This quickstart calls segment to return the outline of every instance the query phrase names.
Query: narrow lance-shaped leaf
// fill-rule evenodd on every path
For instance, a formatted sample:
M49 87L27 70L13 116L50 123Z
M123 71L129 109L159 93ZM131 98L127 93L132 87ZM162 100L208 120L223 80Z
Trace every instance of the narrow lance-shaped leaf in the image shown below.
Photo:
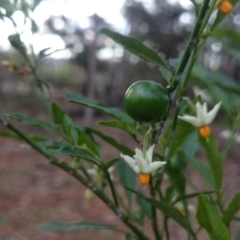
M125 112L120 109L116 108L110 108L95 100L91 99L79 94L74 94L68 93L70 94L67 94L68 101L79 104L84 106L89 107L96 110L104 113L123 121L125 121L130 124L134 124L134 120L128 116Z
M206 141L206 139L199 136L199 141L203 148L207 157L210 168L211 171L213 176L215 188L218 189L222 188L221 187L223 175L223 159L218 149L215 139L213 135L210 135Z
M188 123L183 121L179 121L175 135L172 143L170 152L169 153L169 161L179 150L179 149L186 140L188 137L195 129L192 125Z
M134 189L136 186L136 174L130 166L122 159L121 158L117 165L117 167L119 175L119 179L122 185L125 186L126 193L128 200L129 207L131 206L132 198L132 192L127 189L128 188Z
M240 211L240 193L236 194L235 196L229 204L226 210L224 211L223 216L223 222L227 225L229 225L230 222L234 216L237 212L239 209Z
M123 45L126 49L135 54L141 58L148 61L153 63L163 68L168 69L168 68L162 58L153 50L142 43L142 42L135 38L131 37L125 36L116 32L115 32L105 28L101 30L101 32L111 38L119 44Z
M203 195L200 195L198 199L198 205L197 212L196 216L199 223L208 233L211 239L212 240L231 240L228 230L222 221L215 207L215 206L212 205L207 196Z
M39 127L45 130L51 131L57 133L58 133L59 129L53 124L49 122L43 121L38 119L23 115L19 114L11 114L10 117L11 118L19 121L25 124L28 124L34 126Z
M185 151L184 156L185 161L192 165L202 176L209 184L212 187L214 187L214 182L213 178L212 173L208 167L198 159L194 156L189 154L188 155Z
M104 224L92 222L83 221L81 222L50 222L38 224L36 225L41 229L42 229L46 231L59 232L63 232L80 231L85 230L83 231L90 230L106 230L106 229L124 233L126 233L126 232L111 226Z
M86 128L91 131L94 134L98 136L111 145L120 151L121 153L132 156L134 153L131 149L127 147L127 146L120 143L113 138L95 129L88 127Z
M130 136L135 137L134 129L133 129L134 127L131 123L131 125L128 123L124 121L114 120L110 121L99 121L98 124L109 127L117 128L122 130L128 133Z
M140 208L145 215L150 219L152 219L152 214L151 207L150 203L145 200L144 198L139 195L137 195L137 202Z
M211 33L212 36L221 37L226 37L230 39L236 44L240 45L240 40L239 42L240 36L240 35L239 31L234 30L234 29L223 27L219 27L217 28L213 31Z

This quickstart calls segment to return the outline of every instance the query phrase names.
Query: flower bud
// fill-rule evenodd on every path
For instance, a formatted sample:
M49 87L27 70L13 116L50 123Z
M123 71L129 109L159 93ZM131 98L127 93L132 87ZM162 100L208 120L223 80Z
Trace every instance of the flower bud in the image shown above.
M226 0L227 1L222 1L219 5L219 9L222 13L227 14L228 14L232 11L233 7L234 6L230 3L232 2L230 2Z

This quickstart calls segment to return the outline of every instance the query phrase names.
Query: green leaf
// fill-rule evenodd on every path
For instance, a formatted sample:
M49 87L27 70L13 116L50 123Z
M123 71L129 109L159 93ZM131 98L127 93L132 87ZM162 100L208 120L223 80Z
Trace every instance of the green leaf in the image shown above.
M134 130L134 126L132 123L131 125L128 123L124 121L113 120L111 121L99 121L98 124L105 126L116 128L120 129L128 133L130 136L135 137Z
M137 199L136 200L140 208L145 215L150 219L152 219L152 215L151 206L144 198L139 195L137 195ZM143 195L142 192L141 194Z
M5 131L0 131L0 136L12 138L16 139L20 139L20 137L16 134L13 132L9 130L3 130Z
M108 169L114 165L118 162L119 162L120 158L115 158L106 163L106 165L107 169Z
M176 166L168 164L166 164L166 168L165 168L167 173L171 179L172 184L174 185L176 190L181 194L183 194L185 193L186 179L183 173L182 167L180 166ZM177 158L177 162L180 162L181 159ZM184 168L185 170L185 167Z
M65 121L65 116L67 115L65 111L63 110L62 109L60 106L55 103L52 103L51 105L51 109L52 119L55 124L60 124L60 125L64 123Z
M10 43L12 46L13 47L17 50L18 50L20 54L25 58L23 59L27 59L27 51L25 46L23 42L22 42L19 34L11 34L13 35L9 35L8 39Z
M68 101L79 104L85 106L89 107L96 110L107 114L116 118L120 120L125 121L130 124L133 124L134 120L127 115L126 113L121 110L117 108L109 108L105 106L101 103L97 101L83 96L84 95L76 94L69 94L71 93L67 94Z
M195 127L188 123L184 121L180 120L177 126L176 132L174 136L174 137L170 151L169 155L169 159L171 159L179 150L179 149L186 140L190 133L192 133L195 129Z
M19 114L11 114L9 118L17 120L25 124L28 124L34 126L39 127L45 130L53 132L58 133L59 131L58 127L53 124L49 122L44 121L34 118L33 118Z
M181 214L176 208L172 207L161 201L150 198L148 198L144 196L140 193L132 189L128 188L128 190L133 192L137 195L142 197L143 198L153 206L157 208L163 212L164 214L165 215L173 219L174 220L185 229L196 239L195 234L188 221L187 217Z
M188 194L181 195L176 197L174 200L175 201L172 201L171 205L177 204L176 203L186 199L192 198L200 195L201 194L210 194L215 192L217 191L204 191L202 192L196 192Z
M237 212L239 209L240 211L240 193L236 194L235 196L229 204L226 210L224 211L223 216L222 218L224 223L228 226L230 222L234 216Z
M209 139L203 138L199 135L199 141L205 152L210 168L214 181L214 185L216 189L220 189L221 187L223 175L223 159L218 149L214 136L212 135L211 135L207 138Z
M41 229L46 231L57 232L63 232L80 231L85 230L83 231L90 230L111 230L119 232L126 233L126 232L115 228L115 227L110 226L105 224L91 222L83 221L81 222L50 222L38 224L36 225Z
M236 82L235 80L228 76L227 76L221 72L218 72L212 71L203 66L202 64L199 63L195 64L191 73L191 78L201 80L201 84L202 83L207 87L210 85L214 86L215 84L224 88L224 90L229 90L233 91L237 94L240 94L240 87Z
M133 151L125 145L121 144L118 142L113 138L107 135L106 135L99 131L95 129L89 127L86 129L88 129L94 134L98 136L120 151L122 153L127 155L132 156L134 155L134 151Z
M106 35L111 38L116 42L119 44L123 45L126 49L135 54L141 58L148 61L153 63L163 68L168 69L168 68L163 60L155 51L150 48L146 46L141 42L137 39L132 37L125 36L116 32L103 28L100 32Z
M172 72L169 70L165 68L159 68L160 72L161 70L162 75L166 81L170 84L171 80L173 76Z
M88 149L90 149L93 154L96 158L101 159L101 154L99 145L94 139L91 134L91 132L81 128L77 125L71 125L71 135L73 140L75 138L76 143L76 147L82 146L86 145Z
M135 234L134 236L132 233L125 233L125 239L128 240L136 240Z
M34 0L33 7L32 6L33 10L35 10L36 7L40 4L42 0Z
M122 159L118 162L117 167L119 175L119 179L121 183L125 188L128 199L129 206L131 206L132 198L132 193L126 188L129 188L134 189L136 186L136 174L130 166Z
M193 166L203 177L209 184L210 186L214 187L214 182L213 178L212 173L208 167L198 159L194 156L186 153L187 152L183 152L185 161Z
M91 150L86 147L87 146L82 146L81 149L75 149L70 146L66 146L62 145L62 146L56 149L47 149L50 154L56 155L73 156L71 157L75 156L93 163L93 164L100 165L99 160L100 159L96 159L92 154ZM50 146L48 146L48 148L52 147Z
M223 27L219 27L217 28L213 31L211 33L212 36L219 37L226 37L232 40L235 44L240 45L240 40L239 42L240 36L240 32L230 28Z
M216 209L205 195L200 195L198 199L198 203L197 212L196 216L199 223L208 233L211 239L212 240L231 240L228 230L222 221Z

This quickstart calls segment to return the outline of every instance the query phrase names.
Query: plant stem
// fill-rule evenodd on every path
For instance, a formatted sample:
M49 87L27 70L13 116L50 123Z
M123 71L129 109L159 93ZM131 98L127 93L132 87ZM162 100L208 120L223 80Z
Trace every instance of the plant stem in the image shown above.
M200 31L202 24L202 22L205 16L207 9L209 6L209 4L210 0L205 0L201 8L198 16L196 22L195 26L191 34L185 51L183 55L182 59L178 68L174 76L169 88L170 98L173 99L175 95L180 79L181 81L182 74L187 64L190 57L198 42L199 31Z
M159 231L157 223L157 217L156 208L152 205L151 204L152 220L152 227L155 235L155 239L157 240L161 240L162 238ZM152 178L150 180L149 188L151 197L154 198L154 194L155 196L154 192Z
M104 167L104 171L106 175L107 180L109 183L110 188L115 204L118 209L119 207L119 205L117 195L114 187L113 184L111 177L108 171L108 169L106 169L105 165Z
M160 124L160 126L156 132L155 136L154 137L154 143L156 143L164 128L166 120L167 120L173 99L174 99L177 89L179 83L181 79L183 73L191 56L197 45L199 36L200 30L202 26L202 22L205 16L205 14L209 5L210 0L205 0L201 8L194 28L192 33L191 34L185 51L183 55L182 59L178 68L172 79L171 83L168 87L169 99L169 106L167 111ZM189 70L188 76L191 73L192 66L191 68ZM195 60L193 56L194 62L193 60L192 65L193 67L193 64L196 59ZM206 21L204 26L204 28L207 23ZM208 19L211 16L209 15ZM182 91L184 90L183 88Z
M168 217L166 216L164 216L164 228L166 236L166 240L169 240L170 238L168 226Z
M47 158L50 162L52 164L57 166L70 174L79 181L89 188L108 206L133 232L137 235L140 240L149 240L149 238L137 227L133 224L125 213L120 210L118 206L117 206L100 190L91 184L89 184L88 180L82 176L75 170L69 167L67 163L59 161L57 158L50 154L45 150L43 149L24 133L15 126L8 121L7 119L3 118L2 120L6 127L13 131L17 135L31 146L37 151Z

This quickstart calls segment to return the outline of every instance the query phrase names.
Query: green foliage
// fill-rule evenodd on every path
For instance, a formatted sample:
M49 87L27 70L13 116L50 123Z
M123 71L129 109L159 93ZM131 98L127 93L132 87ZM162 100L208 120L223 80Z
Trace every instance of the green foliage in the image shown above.
M215 206L211 204L211 203L207 196L203 195L200 195L198 199L197 215L197 219L199 223L208 233L211 239L214 240L218 239L221 240L229 240L231 239L229 235L229 233L226 227L222 221L217 211Z
M98 111L102 112L120 120L125 121L129 124L133 124L134 121L124 112L121 110L117 108L110 108L105 106L101 103L95 100L87 98L82 95L78 94L67 94L67 97L68 101L75 103L92 108Z
M108 225L99 223L83 221L81 222L50 222L38 224L37 227L46 231L57 232L69 232L74 231L93 230L110 230L125 233L124 231L120 230Z
M109 127L117 128L122 130L126 132L135 139L136 139L136 125L128 125L130 124L125 121L113 120L109 121L99 121L98 123L101 125Z
M137 195L137 196L136 200L140 208L144 214L145 215L150 219L152 219L152 217L151 204L146 201L143 197L140 196L142 195ZM143 193L140 194L144 195Z
M215 139L213 135L211 135L207 138L209 139L205 139L200 136L199 137L199 141L205 152L206 156L207 157L210 169L211 170L214 181L214 185L216 189L220 189L222 184L223 172L223 159L220 153L219 152Z
M128 50L143 59L153 63L162 68L163 69L168 69L167 65L166 64L162 58L153 50L145 45L140 41L137 39L132 37L128 37L108 29L102 29L101 32L102 33L113 39L116 42L122 45Z
M72 231L93 230L111 230L123 233L126 240L149 240L148 232L144 229L145 217L150 220L154 236L156 240L170 239L171 235L168 228L168 219L172 219L187 232L189 239L197 240L197 235L192 228L190 214L187 209L188 201L192 198L198 197L198 203L196 216L200 226L206 230L212 240L230 240L229 226L232 219L239 220L235 215L240 210L240 193L238 192L225 209L222 198L223 192L223 157L227 151L220 152L218 144L212 134L207 138L202 138L195 127L184 121L178 119L184 114L197 115L189 106L201 101L201 97L191 100L184 95L191 81L207 89L214 102L222 102L221 121L232 124L233 133L238 132L239 104L240 85L233 79L220 71L213 71L202 64L196 61L208 38L213 37L222 43L223 50L239 62L238 50L240 33L230 28L218 26L227 15L217 10L217 15L213 23L209 21L218 1L204 0L202 4L198 4L193 0L196 16L196 21L183 54L173 59L163 59L158 52L145 45L137 38L126 36L104 28L101 32L123 46L127 50L150 63L159 70L168 85L165 91L169 104L160 121L157 117L152 123L138 124L129 115L119 108L107 106L96 100L88 98L82 94L68 93L66 98L69 102L93 109L112 118L106 121L99 121L99 125L117 129L123 131L140 145L141 151L130 148L127 143L116 140L116 136L88 127L77 124L62 107L51 99L50 89L46 83L41 77L38 64L41 59L51 54L50 48L42 49L36 56L30 43L30 54L29 46L25 45L18 33L9 36L10 45L18 51L28 67L42 94L50 120L46 121L17 113L8 115L0 112L0 120L7 129L0 132L0 136L22 139L33 148L48 159L49 163L59 167L80 182L90 191L101 199L119 218L130 229L131 233L126 232L104 224L85 221L79 222L50 222L39 224L38 227L44 230L64 233ZM3 0L0 4L0 20L8 18L17 26L12 17L15 11L21 11L31 24L32 33L38 32L38 27L32 16L41 0L28 1L22 0L9 1ZM139 168L142 175L146 173L146 178L150 177L149 191L142 191L137 182L139 177L133 169L134 162L129 166L132 157L136 165L147 165ZM104 159L100 145L96 139L100 138L118 151L114 159ZM43 130L43 135L29 135L13 124L16 121ZM196 187L188 173L190 164L199 174L200 180L208 183L203 189ZM202 149L208 161L208 165L204 164L199 157L197 152ZM153 169L158 164L156 159L167 162L162 168ZM181 213L175 206L179 203L183 205L186 214ZM119 186L123 186L126 192L126 199L120 195ZM149 147L155 143L154 153L150 156ZM117 168L118 173L117 178L112 171L113 167ZM145 112L151 111L151 106L147 103ZM227 150L233 141L233 137L226 145ZM144 104L137 104L133 108L141 108ZM122 159L120 153L131 157ZM239 0L231 0L234 6ZM153 103L159 108L155 98ZM94 169L88 169L89 165L93 165ZM0 220L0 225L4 223L4 218ZM160 30L157 36L164 35ZM154 92L149 91L150 98ZM146 87L142 90L146 95ZM235 239L240 239L238 233ZM161 45L161 38L157 42ZM148 161L153 157L153 162Z
M11 114L9 117L13 119L17 120L25 124L28 124L34 126L40 127L42 129L56 133L58 133L59 130L58 127L53 124L49 122L47 122L34 118L33 118L19 114Z
M184 228L195 238L195 235L193 230L190 225L187 218L183 215L175 208L171 206L170 206L163 202L152 198L148 198L143 195L140 193L132 189L128 188L131 191L137 195L143 198L149 203L164 213L164 215L170 217L174 220Z
M238 193L238 195L237 193L233 199L232 199L227 208L224 212L222 217L223 221L226 225L229 225L230 222L234 216L237 212L239 209L240 211L240 193Z
M118 163L117 166L119 175L119 179L121 183L125 188L128 199L128 203L129 207L131 207L132 199L132 195L131 191L128 190L128 188L133 189L136 187L136 174L132 169L122 158Z

